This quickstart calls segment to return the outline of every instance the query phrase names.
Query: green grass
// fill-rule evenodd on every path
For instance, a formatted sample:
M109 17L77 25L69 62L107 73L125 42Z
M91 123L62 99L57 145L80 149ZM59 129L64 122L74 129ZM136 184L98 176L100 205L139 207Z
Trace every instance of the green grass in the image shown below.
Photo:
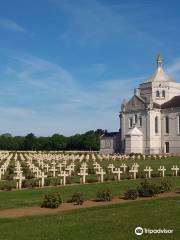
M63 200L66 201L71 198L72 194L77 191L80 191L84 193L85 200L86 199L92 199L96 197L96 193L97 191L105 188L109 188L112 192L113 195L118 196L118 195L123 193L126 189L136 187L142 180L143 179L138 179L136 180L124 180L120 182L115 182L94 183L83 185L79 184L75 185L69 185L58 187L48 187L41 189L30 189L18 190L7 192L0 192L0 209L28 207L31 206L36 206L41 204L44 194L46 194L52 192L58 191L61 193L62 197ZM166 177L172 184L173 186L173 190L179 187L180 187L180 178L179 176L177 177ZM152 178L151 181L153 182L157 182L161 180L161 178Z
M60 214L43 216L30 217L26 217L14 219L0 219L0 240L76 240L122 240L147 239L152 240L157 239L176 240L180 239L179 217L180 211L180 197L170 198L136 202L115 205L111 205L91 208L89 209L79 209ZM169 235L161 234L150 235L148 234L137 237L134 233L134 229L138 226L153 229L161 228L162 229L173 229L174 233Z

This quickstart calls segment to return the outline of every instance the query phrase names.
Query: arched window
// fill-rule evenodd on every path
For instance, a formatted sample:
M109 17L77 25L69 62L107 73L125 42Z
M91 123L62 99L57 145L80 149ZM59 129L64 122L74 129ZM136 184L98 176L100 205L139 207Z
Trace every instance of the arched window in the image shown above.
M165 98L165 90L163 90L162 93L162 97Z
M137 118L138 120L137 115L138 114L135 114L134 119L134 123L137 124Z
M131 117L129 120L129 128L132 128L133 126L133 119Z
M167 115L165 118L165 131L168 135L169 131L169 117Z
M158 91L156 91L156 97L160 98L158 97L160 97L160 92Z
M158 117L156 115L155 120L155 133L158 133L158 127L159 129L158 122Z
M140 115L139 120L139 126L142 127L142 117Z

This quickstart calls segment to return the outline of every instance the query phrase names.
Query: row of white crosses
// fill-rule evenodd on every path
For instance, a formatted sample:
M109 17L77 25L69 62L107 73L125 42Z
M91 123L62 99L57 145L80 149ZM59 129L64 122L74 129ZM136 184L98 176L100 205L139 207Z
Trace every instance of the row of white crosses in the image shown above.
M93 161L100 160L98 161L107 160L115 160L128 159L131 157L129 156L124 157L123 155L111 155L97 154L92 153L82 154L81 155L77 153L67 154L51 154L53 153L47 154L43 153L40 153L32 155L34 159L38 159L55 160L63 160L61 159L68 160L79 160L77 161L82 162L84 160L88 162L88 161L92 159Z
M30 155L32 156L34 160L38 159L38 163L39 163L41 159L42 160L46 159L48 161L54 161L52 160L58 161L62 160L69 161L79 160L81 162L83 160L89 160L89 158L90 158L88 154L87 155L81 154L83 155L75 154L48 154L40 153L42 154L38 153L40 154L34 154Z
M36 160L34 159L33 154L31 155L25 156L28 160L31 165L30 168L35 174L36 178L41 180L40 186L44 186L44 179L48 176L44 174L47 173L51 172L53 177L57 176L61 178L61 184L65 185L66 183L66 178L71 175L74 170L75 164L73 162L77 160L79 163L79 159L83 156L84 157L80 160L82 161L86 155L86 162L81 163L80 171L77 175L81 177L81 183L86 183L86 178L88 174L87 169L88 171L87 163L89 160L90 156L89 154L85 155L78 156L78 158L77 159L74 155L70 155L66 156L67 158L63 160L62 156L60 157L59 158L56 154L55 157L56 160L52 160L54 159L53 153L49 158L49 154L42 154L42 157L39 153L38 155L40 159ZM104 176L106 173L100 165L100 164L95 161L96 157L98 158L100 162L104 159L104 155L93 155L92 153L91 159L93 160L94 164L93 164L96 171L96 175L97 175L100 182L104 182ZM126 172L127 166L124 162L120 167L116 168L112 163L108 165L108 169L110 169L113 174L117 176L117 181L121 180L121 174L125 172ZM129 171L130 175L131 173L131 178L136 179L137 177L138 170L139 166L137 163L134 163ZM153 170L150 166L146 166L144 170L145 174L146 174L146 178L151 178L151 173ZM165 170L164 166L160 166L158 170L160 173L163 178L164 178L166 169ZM179 169L177 166L173 166L171 170L173 171L173 175L177 177ZM68 161L72 161L71 165L67 165ZM33 164L32 161L36 161L37 165ZM50 166L49 164L51 164L51 168ZM23 161L22 157L21 158Z
M129 172L132 173L134 179L135 179L138 171L138 167L140 167L136 165L138 164L133 164ZM150 167L146 167L146 169L144 169L145 173L146 173L146 177L149 178L151 177L151 172L153 171ZM57 171L55 167L55 162L53 162L52 165L53 165L51 169L50 170L51 171L53 172L53 177L55 177L56 171ZM160 166L160 168L158 170L161 174L163 177L166 170L163 169L165 168ZM122 166L124 173L127 167L125 164L123 164L120 166L121 168ZM120 172L121 170L119 169L114 170L116 171L118 175L118 180L119 178ZM70 170L68 166L66 169L68 172L69 170L69 175L71 175L71 168ZM98 171L100 176L100 171L100 167L96 166L94 167L98 169L97 173ZM98 159L100 160L104 159L99 155L97 155ZM60 171L58 172L61 172L62 168L61 162L59 165ZM87 153L86 158L87 162L89 160L89 156ZM174 171L176 172L173 171L173 175L177 175L177 171L179 170ZM49 171L49 166L48 165L44 165L48 168L47 169L46 173L47 172ZM93 155L93 162L95 159L95 155ZM42 162L41 160L41 167L43 167ZM65 163L64 165L66 165L66 160ZM95 164L96 165L97 165L96 161ZM175 168L175 166L172 167ZM72 158L73 154L71 157ZM40 161L39 164L40 166ZM74 157L73 159L75 159ZM177 166L176 167L177 169ZM101 178L102 180L102 177Z
M144 170L146 178L151 178L151 173L153 170L150 166L146 166L146 168ZM133 177L135 180L138 172L138 166L136 165L135 167L135 165L128 171L131 173L133 173ZM158 169L159 173L160 173L161 177L165 177L166 168L164 166L160 166ZM176 166L172 165L174 166L170 169L173 171L173 176L177 176L178 174L179 169L177 165Z
M41 179L41 185L43 188L44 184L44 178L48 176L44 174L44 172L39 168L40 166L42 169L46 168L46 172L52 172L52 176L55 177L56 177L56 172L59 172L58 177L61 177L62 179L61 184L65 185L66 183L66 178L67 176L71 176L72 172L74 171L75 167L74 161L69 165L67 166L66 164L68 163L65 161L61 162L56 165L56 161L52 161L51 164L51 169L49 165L50 164L44 164L43 160L38 160L38 162L39 167L36 167L35 166L34 164L30 163L29 163L31 168L33 172L37 172L36 173L35 177L39 179ZM56 169L58 168L59 170Z
M146 174L146 178L151 178L151 172L154 170L149 166L150 167L146 166L146 168L144 170ZM173 167L171 169L173 173L173 176L177 176L178 175L179 167L177 165L173 165ZM164 166L160 166L158 170L161 176L164 177L165 177L165 174L166 170Z
M37 152L39 153L26 153L33 158L33 160L37 162L38 166L42 168L43 171L44 161L43 163L44 159L47 165L48 161L50 163L53 161L57 161L55 162L61 161L63 160L67 162L70 161L77 161L81 163L82 161L86 161L87 163L92 160L94 163L97 159L100 163L101 162L104 160L112 161L121 160L126 160L133 159L131 160L140 159L148 159L152 158L155 159L160 158L165 158L168 156L164 155L148 155L150 156L144 155L130 155L114 154L114 155L94 153L93 152L89 153L81 153L81 154L76 152L72 153L53 152L47 153L41 152Z
M127 166L126 164L122 164L120 167L120 168L115 168L114 166L113 164L109 164L108 167L111 171L112 173L116 173L118 177L118 181L119 179L120 181L121 173L126 172ZM137 178L137 176L139 165L136 163L135 163L131 166L131 170L130 168L129 173L133 174L132 175L132 178L135 179ZM151 173L153 170L150 166L146 166L146 168L144 170L146 177L147 178L151 178ZM177 176L178 174L179 169L177 165L176 166L172 165L174 166L170 169L173 171L173 176ZM160 166L158 170L159 171L161 176L163 177L165 176L165 172L166 170L164 166ZM123 167L123 171L121 171L121 167L122 169ZM114 167L115 169L114 171Z

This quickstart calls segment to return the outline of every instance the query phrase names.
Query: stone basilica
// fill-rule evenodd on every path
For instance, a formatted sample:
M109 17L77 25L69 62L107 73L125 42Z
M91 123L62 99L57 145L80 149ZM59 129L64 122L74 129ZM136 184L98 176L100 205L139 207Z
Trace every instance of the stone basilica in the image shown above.
M121 152L126 154L133 153L151 154L168 153L180 153L180 83L175 82L168 74L166 74L163 68L163 60L160 54L157 57L157 68L154 74L147 80L139 85L139 86L134 92L134 96L129 101L122 104L119 116L120 118L120 132L108 132L102 135L100 139L100 152L107 153Z

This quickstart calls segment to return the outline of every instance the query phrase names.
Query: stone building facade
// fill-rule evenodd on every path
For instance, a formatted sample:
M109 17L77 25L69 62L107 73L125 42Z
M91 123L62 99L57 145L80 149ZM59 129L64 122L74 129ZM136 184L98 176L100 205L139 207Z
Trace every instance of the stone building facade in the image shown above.
M146 81L140 84L138 88L134 92L133 98L121 105L121 110L119 115L120 119L120 126L121 134L120 141L116 144L119 146L120 152L128 154L131 153L154 154L165 153L180 153L180 83L175 82L163 69L163 60L160 54L157 58L157 68L154 74Z
M120 147L121 137L120 132L107 132L103 134L100 138L100 152L106 154L110 154L117 153L121 151Z

